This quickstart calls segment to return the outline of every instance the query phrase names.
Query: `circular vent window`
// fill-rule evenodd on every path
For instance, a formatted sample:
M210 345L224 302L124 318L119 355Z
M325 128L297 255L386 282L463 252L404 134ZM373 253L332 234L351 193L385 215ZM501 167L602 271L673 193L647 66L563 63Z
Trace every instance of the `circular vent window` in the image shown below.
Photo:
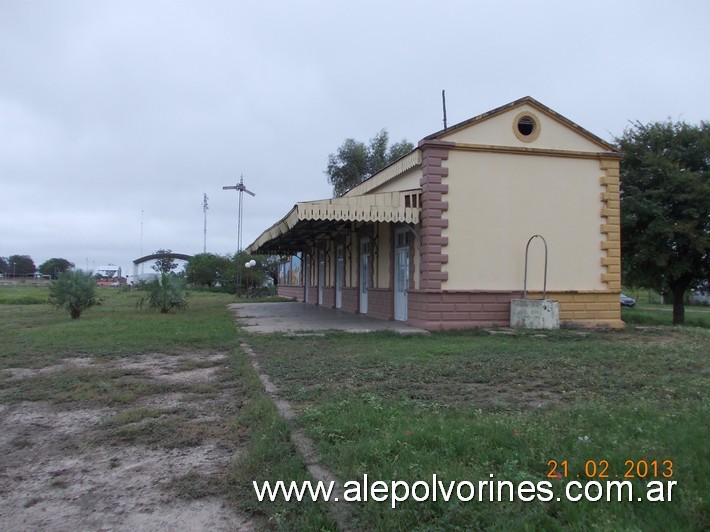
M532 142L539 136L540 128L539 122L535 116L529 113L521 113L514 118L513 131L518 139L524 142Z

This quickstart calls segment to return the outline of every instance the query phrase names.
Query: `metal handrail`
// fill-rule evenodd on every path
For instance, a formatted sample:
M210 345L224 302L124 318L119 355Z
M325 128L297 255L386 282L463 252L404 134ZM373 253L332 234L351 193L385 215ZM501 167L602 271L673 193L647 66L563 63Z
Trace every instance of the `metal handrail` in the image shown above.
M541 238L544 244L545 253L544 274L543 296L543 300L547 299L546 298L547 268L548 260L548 251L547 244L545 238L538 234L534 234L528 241L526 246L525 257L524 287L523 298L526 299L527 297L527 281L528 259L528 253L530 244L533 239L537 238Z

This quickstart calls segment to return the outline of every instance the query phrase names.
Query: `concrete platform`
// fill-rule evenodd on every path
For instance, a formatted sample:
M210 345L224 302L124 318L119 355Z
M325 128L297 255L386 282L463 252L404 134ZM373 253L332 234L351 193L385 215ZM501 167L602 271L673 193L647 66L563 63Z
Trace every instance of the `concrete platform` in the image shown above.
M408 326L404 322L380 320L361 315L299 302L280 302L276 303L235 303L228 306L235 312L238 323L245 331L255 333L266 333L281 332L291 334L301 334L309 332L321 332L334 330L353 333L364 333L376 331L392 331L402 334L429 334L426 330Z

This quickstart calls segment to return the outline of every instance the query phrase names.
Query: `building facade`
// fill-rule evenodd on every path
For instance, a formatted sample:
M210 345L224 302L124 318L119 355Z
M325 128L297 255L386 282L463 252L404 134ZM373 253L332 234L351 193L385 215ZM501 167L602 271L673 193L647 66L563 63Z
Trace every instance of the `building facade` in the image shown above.
M529 297L540 297L546 282L548 299L558 300L561 324L589 327L624 327L620 317L620 266L619 153L609 144L528 96L421 139L416 149L339 197L320 201L299 203L282 219L261 234L247 249L252 253L288 255L278 293L306 302L383 319L394 319L431 330L509 325L511 299L521 298L525 281ZM532 235L543 235L548 248L547 259L543 245L532 242L525 272L526 244Z

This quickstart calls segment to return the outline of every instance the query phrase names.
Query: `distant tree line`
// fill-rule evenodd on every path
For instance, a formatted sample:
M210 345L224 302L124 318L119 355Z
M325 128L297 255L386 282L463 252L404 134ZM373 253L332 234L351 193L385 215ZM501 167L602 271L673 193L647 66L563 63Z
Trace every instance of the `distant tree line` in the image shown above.
M16 276L21 277L33 276L38 272L44 276L48 276L52 279L57 279L60 274L74 268L74 264L67 260L62 258L53 258L46 261L37 268L32 258L27 255L12 255L8 257L0 257L0 274L6 277Z

